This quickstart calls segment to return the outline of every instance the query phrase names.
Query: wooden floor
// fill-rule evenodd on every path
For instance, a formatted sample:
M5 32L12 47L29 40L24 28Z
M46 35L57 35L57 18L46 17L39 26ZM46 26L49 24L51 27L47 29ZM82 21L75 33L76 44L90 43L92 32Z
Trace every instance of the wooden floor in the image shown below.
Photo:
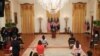
M85 52L90 49L89 46L90 38L87 37L83 34L76 34L74 35L76 39L80 41L81 44L83 49ZM34 35L30 34L25 34L21 36L23 37L22 38L24 42L24 49L21 49L20 54L20 56L22 55L22 54L30 44L34 39L35 38ZM96 46L98 47L92 49L93 53L94 53L93 56L100 56L100 46ZM0 50L0 56L4 56L4 54L3 50Z
M21 49L20 54L20 56L23 54L23 53L27 48L34 39L34 35L32 34L25 34L21 35L21 36L24 43L23 47L25 48L23 49ZM4 53L4 51L2 50L0 50L0 56L5 56Z
M22 35L22 36L24 43L24 47L23 45L24 49L21 49L20 54L20 56L23 54L23 53L31 43L34 39L35 38L33 34L24 34L26 35Z
M75 38L80 41L81 45L82 45L82 49L86 52L91 49L93 53L93 56L100 56L100 42L99 45L94 48L90 48L90 44L89 46L90 42L90 37L88 37L84 34L75 34Z

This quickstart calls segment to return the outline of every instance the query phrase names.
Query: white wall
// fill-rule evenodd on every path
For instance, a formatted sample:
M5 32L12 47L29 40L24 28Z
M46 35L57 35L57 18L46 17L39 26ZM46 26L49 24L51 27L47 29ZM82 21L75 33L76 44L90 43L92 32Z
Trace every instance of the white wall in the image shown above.
M97 4L97 0L92 0L88 2L88 12L87 19L90 20L91 20L91 16L93 16L95 21L96 17L96 12Z
M14 22L14 10L15 2L14 1L16 0L9 0L10 2L10 11L12 22Z
M89 2L86 0L76 0L78 1L74 0L72 1L70 1L67 3L65 5L60 11L60 19L59 17L60 23L60 32L64 32L65 30L64 31L65 27L65 19L64 18L68 17L68 27L70 27L72 31L72 3L81 2L79 1L85 2ZM35 0L34 6L35 18L34 16L35 20L35 32L39 32L39 25L38 18L41 17L43 18L43 20L42 23L43 21L42 26L42 30L43 32L47 32L47 22L46 11L43 9L42 8ZM44 24L44 22L45 22L45 23Z
M72 3L81 2L86 2L87 4L87 12L86 10L87 14L86 12L86 18L85 19L89 21L91 20L91 16L93 16L95 21L96 17L96 10L97 6L96 8L97 2L97 0L70 0L60 11L60 23L61 27L60 31L63 32L64 32L65 24L64 18L67 17L68 17L68 28L69 26L72 31Z
M44 32L47 32L47 19L46 12L35 0L34 7L34 15L35 23L33 24L35 24L34 28L35 26L35 31L36 33L39 32L39 27L40 29L39 25L40 27L39 20L40 16L42 19L41 25L43 26L41 26L42 32L46 33Z
M17 15L17 22L18 22L17 26L19 30L19 33L21 33L21 22L20 9L20 4L19 0L10 0L11 4L11 16L12 22L15 22L14 14L16 11Z
M66 23L65 20L66 16L68 18L68 22L67 26L71 28L72 28L72 5L69 1L69 3L66 3L64 6L60 11L60 32L65 32Z
M61 27L60 32L64 32L66 30L64 30L66 26L65 25L65 19L63 19L67 17L68 18L68 22L67 27L70 27L71 32L72 30L72 18L73 8L71 7L73 7L72 3L83 2L88 3L88 0L70 0L70 1L66 3L64 7L60 10L60 29ZM88 9L87 7L87 13L88 11L89 7ZM88 16L88 13L87 14Z
M21 21L20 8L20 4L19 0L15 0L16 6L14 6L14 12L17 12L17 26L19 30L19 33L21 33Z
M34 0L20 0L18 1L22 4L23 3L29 3L33 4L34 2Z
M92 8L91 9L93 9L94 12L93 14L94 15L94 20L96 20L98 18L96 17L96 11L97 11L97 0L93 0L94 3L92 4L93 5L93 7L91 6ZM94 5L93 4L94 4Z
M35 23L34 27L35 33L38 33L39 31L39 27L40 29L39 25L40 27L39 21L38 21L41 16L42 19L42 23L41 21L42 28L41 26L42 32L46 33L44 32L47 32L47 26L46 28L47 24L47 21L46 12L37 2L37 0L19 0L20 4L26 3L30 3L33 4L34 2L34 25ZM21 33L21 19L20 12L19 12L18 19L18 27L20 30ZM20 7L19 9L16 11L21 11L20 10ZM19 7L21 6L19 5L18 5ZM44 22L45 22L45 23L44 24Z
M87 8L88 12L87 10L87 17L86 18L87 20L90 24L90 30L87 32L91 32L91 19L93 15L93 20L96 20L97 17L96 16L97 2L97 0L92 0L87 2L89 3L86 5L88 5Z
M88 4L87 4L87 15L86 15L86 19L90 19L92 13L94 17L94 18L97 18L95 16L96 15L96 8L95 8L96 7L96 1L95 0L92 0L90 1L90 0L71 0L68 3L65 4L65 6L60 10L60 25L62 25L60 26L61 29L60 29L60 32L64 32L64 28L65 28L65 20L64 19L65 17L68 17L68 27L70 27L72 31L72 3L76 3L76 2L87 2ZM19 1L18 0L15 0L18 1L17 5L14 5L14 10L15 12L18 12L18 25L17 25L21 33L21 16L20 16L20 4L22 4L22 3L30 3L33 4L34 3L34 24L35 24L35 31L36 33L39 32L39 22L38 19L39 17L42 17L42 24L41 24L42 25L42 32L44 32L44 33L47 32L47 16L46 16L46 11L36 2L37 0L35 0L33 1L33 0L19 0ZM19 3L21 3L19 4ZM16 3L16 2L15 3Z
M5 17L0 17L0 29L5 26Z

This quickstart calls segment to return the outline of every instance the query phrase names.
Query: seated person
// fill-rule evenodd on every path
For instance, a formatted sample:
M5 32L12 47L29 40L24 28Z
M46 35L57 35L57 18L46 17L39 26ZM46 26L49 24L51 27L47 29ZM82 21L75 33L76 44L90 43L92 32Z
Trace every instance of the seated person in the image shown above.
M68 40L69 47L72 48L75 43L75 37L74 39L73 34L71 34L71 36Z
M34 54L32 50L29 55L30 56L38 56L38 53L36 52L35 51Z
M24 49L23 45L24 43L21 36L20 35L19 33L17 40L18 40L20 44L20 48L23 49Z
M91 50L88 50L87 52L87 56L92 56L93 54Z
M35 52L33 55L34 56L39 56L38 53Z
M99 34L95 34L94 36L94 40L99 41Z
M1 40L0 42L0 48L1 50L3 46L3 42Z
M33 52L31 51L29 55L30 56L32 56Z
M93 48L95 44L96 46L97 44L98 38L98 34L95 34L94 37L93 36L90 42L90 48Z
M79 41L76 41L74 45L72 50L72 54L75 56L81 56L82 49L81 48L81 43L80 45Z
M24 43L21 36L20 35L19 33L17 40L21 43L19 44L24 44Z
M43 34L41 41L45 48L46 46L47 48L48 43L46 39L45 40L45 36Z
M37 48L36 46L36 50L39 56L44 56L44 46L41 41L40 39L38 42Z

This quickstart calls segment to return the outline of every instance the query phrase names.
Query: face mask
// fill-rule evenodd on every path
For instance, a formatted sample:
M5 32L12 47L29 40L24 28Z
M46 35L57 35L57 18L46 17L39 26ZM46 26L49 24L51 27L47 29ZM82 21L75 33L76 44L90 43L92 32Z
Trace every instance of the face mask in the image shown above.
M95 37L98 37L98 34L95 34Z

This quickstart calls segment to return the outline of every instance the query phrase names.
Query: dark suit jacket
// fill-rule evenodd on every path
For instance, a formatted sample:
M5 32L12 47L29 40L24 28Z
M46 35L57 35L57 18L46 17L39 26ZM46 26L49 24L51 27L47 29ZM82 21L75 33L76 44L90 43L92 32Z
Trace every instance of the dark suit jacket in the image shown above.
M12 43L12 48L13 46L12 53L19 53L20 49L20 44L17 40L13 40Z

